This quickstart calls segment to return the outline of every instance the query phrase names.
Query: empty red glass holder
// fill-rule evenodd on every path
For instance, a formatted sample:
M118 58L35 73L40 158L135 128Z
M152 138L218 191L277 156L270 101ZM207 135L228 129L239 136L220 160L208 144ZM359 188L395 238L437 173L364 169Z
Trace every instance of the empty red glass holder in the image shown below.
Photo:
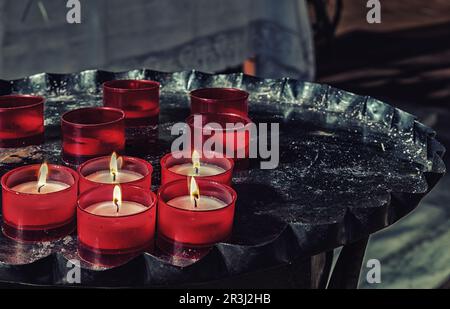
M113 183L109 184L93 181L89 176L101 171L109 172L111 156L105 156L103 157L95 158L87 161L78 167L78 171L80 176L79 187L79 193L81 194L91 189L101 186L113 186L118 183ZM153 170L152 165L148 162L139 158L122 156L123 163L118 173L125 173L130 172L142 175L142 177L135 180L118 182L122 185L131 185L143 188L143 189L150 190L151 186L151 181Z
M210 250L213 245L219 242L227 240L230 236L232 231L237 194L232 188L226 185L211 181L196 178L200 193L200 199L205 196L217 199L225 203L225 207L213 210L197 211L176 208L167 203L173 199L182 196L189 196L189 190L186 180L181 180L168 183L162 186L158 193L158 216L157 220L158 232L158 236L157 243L159 248L165 252L177 257L189 259L198 259Z
M196 89L190 93L191 105L191 114L218 113L225 113L234 114L246 117L248 116L248 101L249 93L240 89L232 88L204 88L200 89Z
M209 176L196 176L196 179L203 179L222 183L231 186L233 174L234 161L225 157L221 154L212 152L207 153L203 152L200 158L200 165L206 164L212 166L216 166L224 170L224 171L218 174ZM161 184L164 185L164 184L178 180L183 180L187 181L188 176L172 170L174 166L186 164L192 164L192 152L177 152L175 153L170 153L163 156L160 162L161 168Z
M104 106L122 109L125 113L127 127L157 126L159 114L160 109L159 104L159 93L160 85L158 82L147 80L114 80L103 83L103 100Z
M0 96L0 147L5 148L16 147L20 147L39 144L43 142L44 136L44 104L45 100L43 97L26 95L7 95L5 96Z
M147 208L143 211L129 215L117 216L106 216L87 212L86 208L94 204L112 200L114 187L110 186L105 186L92 189L80 195L78 202L77 217L78 249L78 253L82 259L96 265L107 266L114 266L119 265L146 251L152 250L154 245L155 228L156 220L156 208L157 200L155 194L149 190L145 190L140 187L125 185L120 187L122 188L122 197L123 203L127 201L139 203Z
M190 129L191 137L191 150L196 150L200 153L203 151L205 143L213 139L215 141L213 149L208 149L208 151L213 151L222 153L225 157L236 160L248 158L249 154L249 147L251 135L251 128L252 122L248 117L244 117L232 114L196 114L188 117L186 122Z
M18 192L12 189L18 185L37 180L39 171L41 165L29 165L12 170L5 174L1 179L2 192L3 233L8 237L21 242L30 242L47 241L59 238L69 234L74 230L77 198L78 192L78 174L71 169L63 166L49 165L49 173L46 181L55 181L69 185L66 189L55 192L38 194Z
M119 109L102 107L93 107L91 108L83 108L67 112L62 117L62 152L63 160L67 163L77 165L82 163L92 158L109 155L113 152L122 153L125 146L125 127L124 120L125 116L123 111Z

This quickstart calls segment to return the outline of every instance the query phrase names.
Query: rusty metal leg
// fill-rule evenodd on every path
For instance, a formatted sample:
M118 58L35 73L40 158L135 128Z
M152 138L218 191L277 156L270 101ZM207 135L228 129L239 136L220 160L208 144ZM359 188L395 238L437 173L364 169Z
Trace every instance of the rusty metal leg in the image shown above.
M327 288L331 289L355 289L358 287L358 283L362 264L369 236L358 241L344 246L339 256L331 276L331 278Z

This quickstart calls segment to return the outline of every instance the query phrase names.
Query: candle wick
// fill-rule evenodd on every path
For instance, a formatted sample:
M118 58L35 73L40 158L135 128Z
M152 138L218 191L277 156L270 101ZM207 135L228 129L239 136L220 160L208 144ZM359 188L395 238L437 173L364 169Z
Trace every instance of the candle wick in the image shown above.
M117 214L119 211L119 206L118 199L114 199L114 205L115 203Z
M198 206L199 195L198 194L194 194L193 197L194 207L197 208Z
M112 174L113 178L113 182L116 182L116 174L114 171Z
M199 173L199 168L197 167L195 167L195 174L198 175Z
M38 193L41 193L41 189L46 185L44 184L38 187Z

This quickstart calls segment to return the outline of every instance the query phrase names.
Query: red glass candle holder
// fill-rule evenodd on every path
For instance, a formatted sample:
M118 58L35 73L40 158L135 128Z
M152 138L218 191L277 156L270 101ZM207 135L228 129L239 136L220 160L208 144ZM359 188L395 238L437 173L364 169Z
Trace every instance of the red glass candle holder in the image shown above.
M157 126L159 114L160 109L159 104L159 93L160 85L158 82L146 80L114 80L103 83L103 100L104 106L122 109L125 113L127 127L138 127Z
M53 165L49 165L49 173L47 178L47 182L52 181L67 185L67 188L60 191L48 193L29 193L16 191L16 186L33 181L37 181L40 165L29 165L12 170L5 174L1 179L2 193L3 233L8 237L21 242L27 242L48 241L62 237L71 233L75 226L75 214L78 191L78 174L74 171L66 167Z
M63 160L67 163L77 165L82 163L92 158L108 155L114 152L120 153L123 152L125 145L125 127L124 120L125 116L123 111L118 109L101 107L83 108L67 112L62 117L62 152Z
M204 88L200 89L196 89L190 93L191 103L191 114L205 114L209 113L234 114L246 117L248 116L248 101L249 93L240 89L232 88Z
M45 100L44 97L24 95L8 95L4 96L0 96L0 148L21 147L31 145L36 145L42 143L44 138L44 104Z
M200 191L200 199L207 197L219 200L224 203L224 207L218 209L199 211L178 208L169 204L173 199L185 196L189 196L189 190L186 180L181 180L168 183L162 186L158 193L158 238L157 243L160 249L175 256L188 259L198 259L207 252L215 243L226 240L231 235L234 217L235 205L237 194L231 187L219 183L201 179L197 179L197 183Z
M190 129L191 135L191 150L196 150L201 153L206 142L213 138L215 142L213 149L208 149L208 151L213 151L221 153L226 157L234 160L248 158L249 154L249 147L251 135L251 128L252 122L248 117L244 117L232 114L198 114L187 117L186 122Z
M223 170L213 175L195 176L197 179L203 179L225 184L231 186L233 174L234 162L233 160L226 158L221 154L212 152L207 153L203 152L201 157L199 158L200 162L200 168L205 167L212 169L218 168ZM177 152L167 154L160 160L161 168L161 185L178 180L182 180L187 181L188 175L176 171L176 167L179 166L192 165L192 152Z
M77 217L78 247L78 253L82 259L96 265L107 266L114 266L119 265L127 261L145 251L153 250L156 218L156 208L157 200L155 194L149 190L145 190L140 187L125 185L120 187L122 188L122 208L128 202L137 203L143 206L144 210L136 213L118 216L107 216L100 213L95 214L90 212L86 209L95 204L105 202L112 201L114 186L105 186L94 188L80 195L78 202Z
M150 190L151 186L151 181L153 170L152 165L148 162L139 158L123 156L122 158L123 162L122 166L118 172L119 176L116 182L107 183L105 180L95 176L102 172L109 173L110 169L110 164L111 156L106 156L89 160L78 167L78 171L80 176L79 187L79 192L81 194L91 189L101 186L113 186L117 184L126 185L131 185L139 187L143 189Z

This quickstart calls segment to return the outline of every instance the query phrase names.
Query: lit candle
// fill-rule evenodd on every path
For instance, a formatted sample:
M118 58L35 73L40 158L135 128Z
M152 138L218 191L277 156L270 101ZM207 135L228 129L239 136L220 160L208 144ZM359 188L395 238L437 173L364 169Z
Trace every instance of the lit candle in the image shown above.
M198 179L213 181L229 185L231 185L232 181L234 163L231 159L223 157L222 153L212 152L203 152L202 158L197 151L189 152L186 151L182 152L174 152L167 154L161 158L160 162L161 168L161 185L178 180L183 180L188 181L187 177L198 177Z
M192 177L190 183L190 196L182 196L176 197L168 201L167 204L173 207L180 209L195 211L204 211L215 210L223 208L228 204L214 197L206 196L202 196L200 199L200 192L197 184L194 177Z
M197 151L194 150L192 154L192 164L190 163L179 164L169 168L169 170L175 173L187 176L200 176L198 177L207 176L212 176L224 173L226 170L219 166L213 164L203 163L200 162L200 157Z
M145 177L141 174L133 171L127 170L122 170L121 168L123 163L123 159L121 157L117 157L117 153L113 153L111 157L110 164L110 170L103 170L97 171L91 174L86 176L85 178L93 182L107 184L114 184L125 183L135 181Z
M80 176L79 187L80 195L89 190L103 186L110 186L112 191L115 184L126 185L131 185L139 187L149 191L151 187L151 181L153 169L152 165L148 162L139 158L123 156L124 157L119 157L114 153L110 156L99 157L89 160L78 167L78 171Z
M69 168L45 163L19 167L6 173L1 179L2 191L2 216L3 220L2 231L8 237L20 242L29 242L50 241L67 235L74 231L76 206L78 194L78 186L79 174Z
M236 192L229 186L203 178L195 179L193 176L187 184L185 180L178 180L164 184L158 192L158 237L157 244L162 251L180 258L196 260L208 252L209 248L216 243L226 240L231 235L234 218L235 204L237 196Z
M33 194L44 194L61 191L68 188L70 186L67 184L62 182L47 180L48 172L48 166L45 162L40 167L37 181L24 182L15 186L11 188L11 190L22 193Z
M155 194L148 189L129 185L103 185L89 190L81 194L78 200L77 219L78 253L81 258L96 265L113 266L120 265L144 251L151 250L154 245L154 241L156 221L156 208L157 200Z
M122 195L121 191L120 186L115 186L114 188L112 201L107 201L95 203L85 208L86 211L92 214L96 215L114 217L118 217L136 214L140 212L144 211L148 208L142 204L136 202L128 201L122 201Z

